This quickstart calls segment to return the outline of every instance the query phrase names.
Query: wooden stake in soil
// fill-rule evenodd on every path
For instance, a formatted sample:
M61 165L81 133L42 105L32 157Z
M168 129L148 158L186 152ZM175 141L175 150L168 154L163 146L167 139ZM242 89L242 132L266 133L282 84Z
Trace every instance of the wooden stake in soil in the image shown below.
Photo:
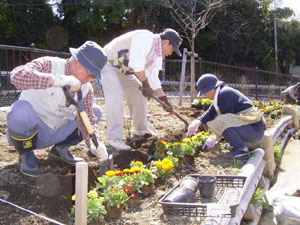
M87 200L88 180L88 163L84 162L78 162L80 163L76 163L76 167L75 188L75 192L76 196L75 205L75 225L86 225L87 223Z
M184 84L186 69L187 53L187 48L184 48L183 53L182 65L181 70L180 86L180 93L179 102L179 106L183 105L182 104L182 100L183 94Z

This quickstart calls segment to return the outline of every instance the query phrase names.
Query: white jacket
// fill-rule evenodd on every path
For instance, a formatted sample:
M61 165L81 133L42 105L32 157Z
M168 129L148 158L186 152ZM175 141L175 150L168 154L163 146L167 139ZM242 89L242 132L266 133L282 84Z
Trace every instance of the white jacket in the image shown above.
M45 89L32 89L22 90L19 100L25 100L30 102L38 116L42 120L51 128L55 130L67 123L67 120L73 120L76 116L77 110L76 106L72 105L66 108L66 98L63 91L61 87L53 87ZM56 76L62 76L65 72L66 60L56 57L49 57L49 61L50 59L52 64L52 69L51 73ZM87 95L91 87L91 83L86 83L81 86L83 98ZM75 98L77 101L77 94L75 94Z

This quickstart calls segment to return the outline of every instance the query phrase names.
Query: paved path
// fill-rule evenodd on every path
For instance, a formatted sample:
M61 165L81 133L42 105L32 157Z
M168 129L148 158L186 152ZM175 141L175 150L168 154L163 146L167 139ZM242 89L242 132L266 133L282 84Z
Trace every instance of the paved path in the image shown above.
M298 181L300 185L300 140L296 140L292 138L291 138L284 152L284 153L280 167L280 172L279 172L277 181L275 185L276 187L283 184L287 187L287 186L294 185L296 181L297 183Z
M280 190L283 188L287 188L293 186L297 184L300 186L300 140L296 140L292 138L291 138L288 143L285 149L284 154L282 159L278 176L277 181L271 188L271 190ZM267 212L263 213L263 215L259 224L262 225L274 225L273 220L273 212L269 211L271 212Z

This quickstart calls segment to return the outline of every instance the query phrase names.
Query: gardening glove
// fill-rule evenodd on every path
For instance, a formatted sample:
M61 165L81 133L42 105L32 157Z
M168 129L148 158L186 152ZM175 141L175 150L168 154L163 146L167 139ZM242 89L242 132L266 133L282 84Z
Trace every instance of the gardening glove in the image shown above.
M200 120L197 119L193 121L192 122L189 126L188 128L188 132L186 134L187 137L189 137L193 135L197 130L202 123Z
M210 135L208 139L206 141L203 146L203 149L208 148L206 149L210 149L212 148L217 144L217 140L215 135Z
M74 92L78 91L81 87L81 83L78 79L71 75L67 76L66 75L62 75L60 76L56 76L54 79L53 87L59 87L70 86L70 92Z
M144 81L142 81L142 88L141 88L143 96L149 98L153 96L153 92L151 88L147 79Z
M102 162L108 159L108 155L106 147L102 141L101 143L98 139L98 147L95 146L94 143L91 144L90 149L91 153L98 158L100 162Z
M171 104L170 104L166 95L162 96L158 98L163 101L165 104L163 105L163 109L168 112L173 112L173 108Z

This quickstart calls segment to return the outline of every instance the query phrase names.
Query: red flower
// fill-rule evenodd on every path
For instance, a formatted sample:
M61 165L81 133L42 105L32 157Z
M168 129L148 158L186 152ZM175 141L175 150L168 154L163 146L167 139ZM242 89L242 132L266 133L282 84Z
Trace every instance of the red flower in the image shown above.
M133 193L129 196L132 198L135 198L136 197L135 193Z
M130 188L128 187L124 187L124 193L125 191L128 195L130 192Z

